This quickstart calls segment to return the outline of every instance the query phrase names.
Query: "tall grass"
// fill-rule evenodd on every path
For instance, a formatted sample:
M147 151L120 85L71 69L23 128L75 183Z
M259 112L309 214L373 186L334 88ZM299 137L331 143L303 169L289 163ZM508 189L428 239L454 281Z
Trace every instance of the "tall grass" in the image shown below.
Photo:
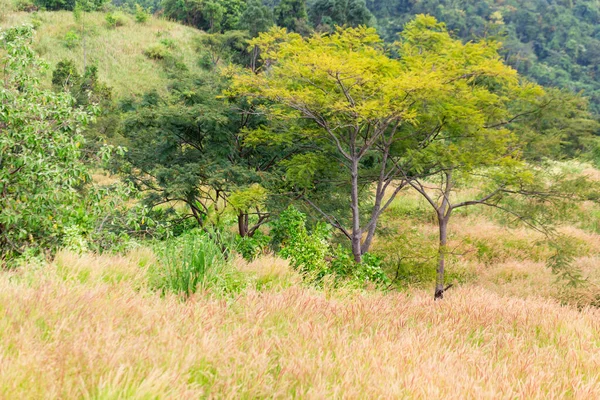
M183 303L176 295L158 293L133 284L155 260L144 251L118 257L90 256L61 253L60 269L53 265L31 271L26 267L16 272L1 272L0 279L0 398L169 399L215 398L323 398L500 399L600 399L600 311L593 309L578 310L539 298L521 299L499 295L487 289L468 287L457 288L442 302L434 302L429 290L401 293L320 291L297 285L258 291L251 288L240 292L233 302L198 293ZM244 267L285 276L293 273L283 260L258 260ZM133 279L108 279L119 270L126 271ZM88 271L86 279L80 279L81 271Z
M224 294L237 292L243 288L246 283L243 275L233 267L231 261L227 259L223 252L223 247L207 235L202 233L192 232L171 240L166 245L161 243L159 250L161 264L158 270L154 271L154 281L157 287L164 293L168 291L180 294L188 297L199 290L209 290L216 293Z

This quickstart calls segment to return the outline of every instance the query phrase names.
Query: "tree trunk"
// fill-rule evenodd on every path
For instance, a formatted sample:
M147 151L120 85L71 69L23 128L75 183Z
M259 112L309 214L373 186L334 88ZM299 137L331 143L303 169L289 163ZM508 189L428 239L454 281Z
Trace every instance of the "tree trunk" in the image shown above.
M246 237L248 234L248 229L249 221L248 214L241 212L238 215L238 229L240 237Z
M443 298L444 288L445 259L447 248L447 228L449 217L449 215L438 215L439 234L438 261L436 279L436 284L434 298L435 300Z
M358 158L354 158L352 161L351 174L351 197L352 219L352 232L351 236L352 246L352 251L356 262L359 263L362 261L362 251L361 246L362 232L360 226L359 195L358 197Z

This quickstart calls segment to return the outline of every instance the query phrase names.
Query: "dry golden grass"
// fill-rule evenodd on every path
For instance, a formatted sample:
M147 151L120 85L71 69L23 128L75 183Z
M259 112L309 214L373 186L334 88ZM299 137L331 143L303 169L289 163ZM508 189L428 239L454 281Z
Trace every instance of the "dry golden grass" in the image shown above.
M162 39L172 40L176 47L172 51L191 71L200 71L194 46L194 38L200 34L198 30L172 22L152 17L144 24L135 23L132 17L126 17L126 25L110 30L106 25L104 13L84 13L83 20L86 26L86 56L88 65L93 63L97 65L100 80L111 86L117 97L142 94L154 89L161 93L166 93L168 80L161 66L155 61L148 59L143 53L147 48L158 43ZM49 63L51 72L57 63L64 59L72 59L81 71L83 67L83 41L70 50L65 45L65 35L70 31L76 32L82 39L80 24L76 23L72 12L60 11L58 12L40 12L35 15L22 12L7 13L0 22L0 27L7 27L31 22L34 17L39 24L33 46L43 59ZM49 85L51 73L48 73L44 82Z
M247 290L229 300L200 293L185 303L172 296L162 297L144 287L146 269L155 262L152 253L143 248L124 256L96 256L61 252L54 264L43 268L30 266L14 273L4 272L0 275L0 307L5 317L0 320L0 398L8 398L280 398L408 398L505 399L600 398L600 310L592 309L576 310L546 299L505 297L484 288L463 287L449 293L445 300L434 303L430 292L416 290L407 294L372 292L321 292L296 284L274 287L265 291ZM237 265L245 272L289 278L294 275L285 262L271 257L248 264L238 261Z

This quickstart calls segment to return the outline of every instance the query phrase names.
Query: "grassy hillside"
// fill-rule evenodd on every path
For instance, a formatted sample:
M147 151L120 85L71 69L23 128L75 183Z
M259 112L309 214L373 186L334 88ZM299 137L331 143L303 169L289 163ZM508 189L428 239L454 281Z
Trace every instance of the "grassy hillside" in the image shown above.
M80 23L76 22L72 12L63 12L15 13L6 13L0 21L0 26L5 27L25 23L32 23L38 28L33 48L50 64L50 70L44 81L49 84L52 70L59 61L65 59L72 59L79 68L83 70L84 52L83 42L85 38L87 64L94 63L98 66L100 79L111 87L117 97L139 94L154 89L164 93L167 80L164 71L157 62L144 55L144 51L154 46L169 47L169 52L192 71L199 70L193 39L200 34L198 30L165 20L152 18L143 24L136 23L130 15L118 14L124 25L113 28L109 28L106 22L104 13L85 13L82 18L86 33L84 34ZM161 41L167 45L160 45Z
M252 286L231 298L202 293L185 302L169 296L163 298L147 289L146 272L156 261L150 251L141 248L123 257L79 256L63 251L52 265L41 268L30 265L16 272L0 274L0 306L4 316L0 324L0 398L203 398L413 398L476 399L521 398L600 398L598 366L600 355L600 312L597 308L580 311L546 299L506 297L482 288L467 286L454 290L443 302L434 302L429 291L414 290L409 293L362 292L338 290L320 291L298 285L297 277L282 260L267 258L249 265L238 261L237 267L249 275L270 275L277 284L259 292Z

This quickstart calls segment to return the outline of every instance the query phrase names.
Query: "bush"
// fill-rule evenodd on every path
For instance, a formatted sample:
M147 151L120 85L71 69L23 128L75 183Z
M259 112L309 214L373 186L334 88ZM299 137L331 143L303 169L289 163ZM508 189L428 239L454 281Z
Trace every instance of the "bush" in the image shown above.
M221 247L204 233L194 231L170 240L163 249L158 249L159 258L163 265L164 269L160 271L155 271L155 286L164 293L171 292L182 295L187 298L198 290L210 290L215 293L222 294L237 293L246 286L245 277L230 264L223 254Z
M171 53L170 52L164 45L160 44L156 44L151 46L144 51L144 55L149 58L155 60L164 60L172 57Z
M135 4L135 21L138 23L145 23L150 17L150 15L148 11L138 4Z
M370 282L380 284L390 282L381 267L381 260L377 257L369 254L365 254L361 263L357 264L349 250L340 246L334 250L329 243L331 233L328 225L319 222L310 234L306 227L306 216L294 207L288 207L274 224L272 231L274 244L281 248L280 255L285 258L289 259L292 266L303 274L307 278L316 282L322 281L325 276L330 275L337 281L348 281L352 284L360 285Z
M15 2L15 6L16 10L20 11L29 12L33 12L38 10L38 6L37 6L30 0L18 0Z
M39 7L50 11L65 10L73 10L78 2L75 0L34 0L35 4ZM89 0L81 7L86 11L97 11L101 9L109 0Z
M257 258L258 256L267 252L271 238L269 236L265 235L260 232L256 232L252 237L242 237L238 236L236 237L235 248L242 256L245 260L251 261Z
M80 41L80 37L75 31L71 30L65 34L65 35L63 39L63 45L69 49L72 49L78 46Z
M112 29L126 25L127 21L125 17L119 14L107 13L105 17L106 24L109 29Z
M160 39L159 43L165 47L171 50L177 48L176 43L173 39L167 38L163 38L161 39Z

